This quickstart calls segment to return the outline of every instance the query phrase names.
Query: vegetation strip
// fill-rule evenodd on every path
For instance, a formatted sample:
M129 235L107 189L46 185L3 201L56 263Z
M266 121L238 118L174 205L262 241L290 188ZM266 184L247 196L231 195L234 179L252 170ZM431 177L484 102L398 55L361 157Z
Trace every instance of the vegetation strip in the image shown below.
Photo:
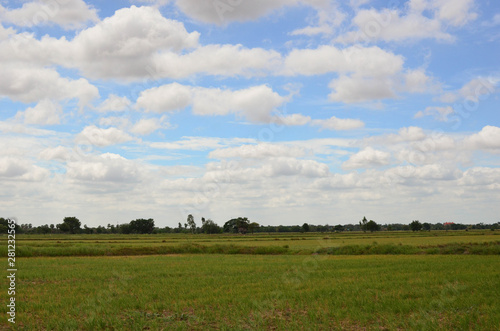
M324 247L316 249L291 250L288 245L278 246L257 246L223 245L217 244L209 246L192 243L172 246L142 246L136 247L130 246L114 247L98 246L66 246L62 244L48 247L18 247L17 257L39 257L44 256L48 257L65 256L120 256L143 255L190 254L235 254L258 255L306 255L310 254L329 255L404 255L427 254L441 254L445 255L454 254L489 255L500 255L500 241L484 243L453 243L441 245L430 245L420 246L389 244L347 245L336 247Z

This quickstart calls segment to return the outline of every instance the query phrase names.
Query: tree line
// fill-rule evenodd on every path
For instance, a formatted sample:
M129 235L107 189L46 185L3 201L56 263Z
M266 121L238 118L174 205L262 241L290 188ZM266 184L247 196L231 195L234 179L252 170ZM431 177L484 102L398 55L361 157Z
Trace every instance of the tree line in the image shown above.
M366 217L357 223L353 223L333 225L317 225L305 223L301 225L260 225L259 223L250 221L247 217L240 217L231 219L220 226L211 219L201 218L201 222L197 224L194 218L190 213L185 222L179 222L177 227L156 227L153 219L138 219L122 224L92 227L84 226L77 217L65 217L61 223L57 224L34 226L27 224L16 225L16 233L37 234L55 234L59 233L68 234L146 234L173 233L209 234L228 233L238 234L257 233L288 232L335 232L362 231L366 232L385 231L420 231L443 230L493 230L500 229L500 222L493 224L478 223L469 225L451 222L437 223L422 222L415 220L408 224L397 223L393 224L380 224L372 220L368 221ZM8 225L7 218L0 218L0 233L7 233Z
M477 223L469 225L451 222L437 223L431 223L414 220L408 224L397 223L393 224L380 224L372 220L368 221L366 217L357 223L350 223L342 225L316 225L305 223L301 225L262 225L251 221L246 217L240 217L229 220L222 226L210 219L201 218L201 222L197 224L194 218L190 213L184 223L179 222L177 227L156 227L153 219L138 219L122 224L92 227L84 226L77 217L65 217L61 223L57 224L34 226L27 224L16 225L16 233L36 234L144 234L177 233L207 234L231 233L236 234L290 232L328 232L361 231L365 232L386 231L420 231L443 230L493 230L500 229L500 222L492 224ZM8 223L6 218L0 218L0 233L7 233Z

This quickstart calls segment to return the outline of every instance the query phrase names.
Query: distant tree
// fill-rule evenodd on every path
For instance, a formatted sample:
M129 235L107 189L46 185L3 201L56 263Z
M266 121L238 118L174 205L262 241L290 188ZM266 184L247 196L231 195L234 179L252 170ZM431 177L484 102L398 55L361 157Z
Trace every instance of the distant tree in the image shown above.
M63 223L57 225L58 229L63 232L74 234L80 232L81 228L81 222L75 217L66 217L63 219Z
M194 234L196 230L196 223L195 223L193 215L189 214L187 218L187 228L188 226L193 234Z
M302 232L309 232L310 230L310 228L308 224L306 223L305 222L302 226Z
M254 222L253 222L249 224L248 223L248 228L251 232L253 234L256 228L257 229L258 229L260 225L258 223Z
M414 232L416 232L421 230L423 226L422 225L418 220L415 220L410 223L410 229Z
M371 232L378 231L380 230L380 225L378 225L375 221L371 220L366 223L366 229Z
M154 220L152 219L137 219L135 220L134 220L129 223L130 231L131 233L146 234L150 234L153 232L154 228Z
M366 232L368 229L367 225L368 223L367 219L365 218L367 217L363 217L363 220L359 222L360 227L363 232Z
M428 231L432 230L431 229L431 224L426 222L422 224L422 226L423 230Z
M203 219L201 230L203 233L210 234L215 234L220 233L222 232L222 228L215 223L215 222L210 219L207 220Z
M246 233L248 230L250 222L247 217L237 217L239 218L232 219L226 222L223 227L224 231L224 232L237 233Z
M335 231L338 232L343 232L345 229L346 228L342 225L335 225L334 228Z

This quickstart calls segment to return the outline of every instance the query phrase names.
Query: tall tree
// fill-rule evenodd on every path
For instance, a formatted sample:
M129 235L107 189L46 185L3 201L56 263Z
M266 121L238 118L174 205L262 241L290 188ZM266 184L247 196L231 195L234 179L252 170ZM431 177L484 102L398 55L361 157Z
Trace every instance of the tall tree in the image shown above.
M365 232L367 231L367 225L368 221L367 221L366 217L363 217L363 220L359 222L360 226L362 231Z
M410 223L410 229L414 232L420 231L423 227L423 225L417 220L415 220Z
M66 232L73 234L80 232L81 228L81 223L79 219L75 217L66 217L63 219L63 223L58 225L58 227L61 231Z
M370 221L366 223L366 229L371 232L378 231L380 230L380 225L378 225L375 221L371 220Z
M187 218L187 223L186 223L189 228L190 228L192 233L194 234L196 230L196 223L195 223L193 215L189 214Z

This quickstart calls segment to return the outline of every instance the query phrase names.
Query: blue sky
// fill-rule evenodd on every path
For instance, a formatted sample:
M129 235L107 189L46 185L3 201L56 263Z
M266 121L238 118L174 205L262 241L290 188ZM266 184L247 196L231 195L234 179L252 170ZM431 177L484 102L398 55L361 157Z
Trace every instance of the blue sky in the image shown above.
M499 104L500 64L500 3L493 1L455 0L368 1L294 0L147 0L117 1L41 0L33 1L0 1L0 172L2 216L37 225L59 223L66 216L76 216L88 226L124 223L136 218L154 218L157 226L175 226L191 213L197 218L210 218L220 224L240 215L262 224L343 224L357 222L365 216L380 223L411 222L414 218L424 222L492 223L498 221L500 188L500 121Z

